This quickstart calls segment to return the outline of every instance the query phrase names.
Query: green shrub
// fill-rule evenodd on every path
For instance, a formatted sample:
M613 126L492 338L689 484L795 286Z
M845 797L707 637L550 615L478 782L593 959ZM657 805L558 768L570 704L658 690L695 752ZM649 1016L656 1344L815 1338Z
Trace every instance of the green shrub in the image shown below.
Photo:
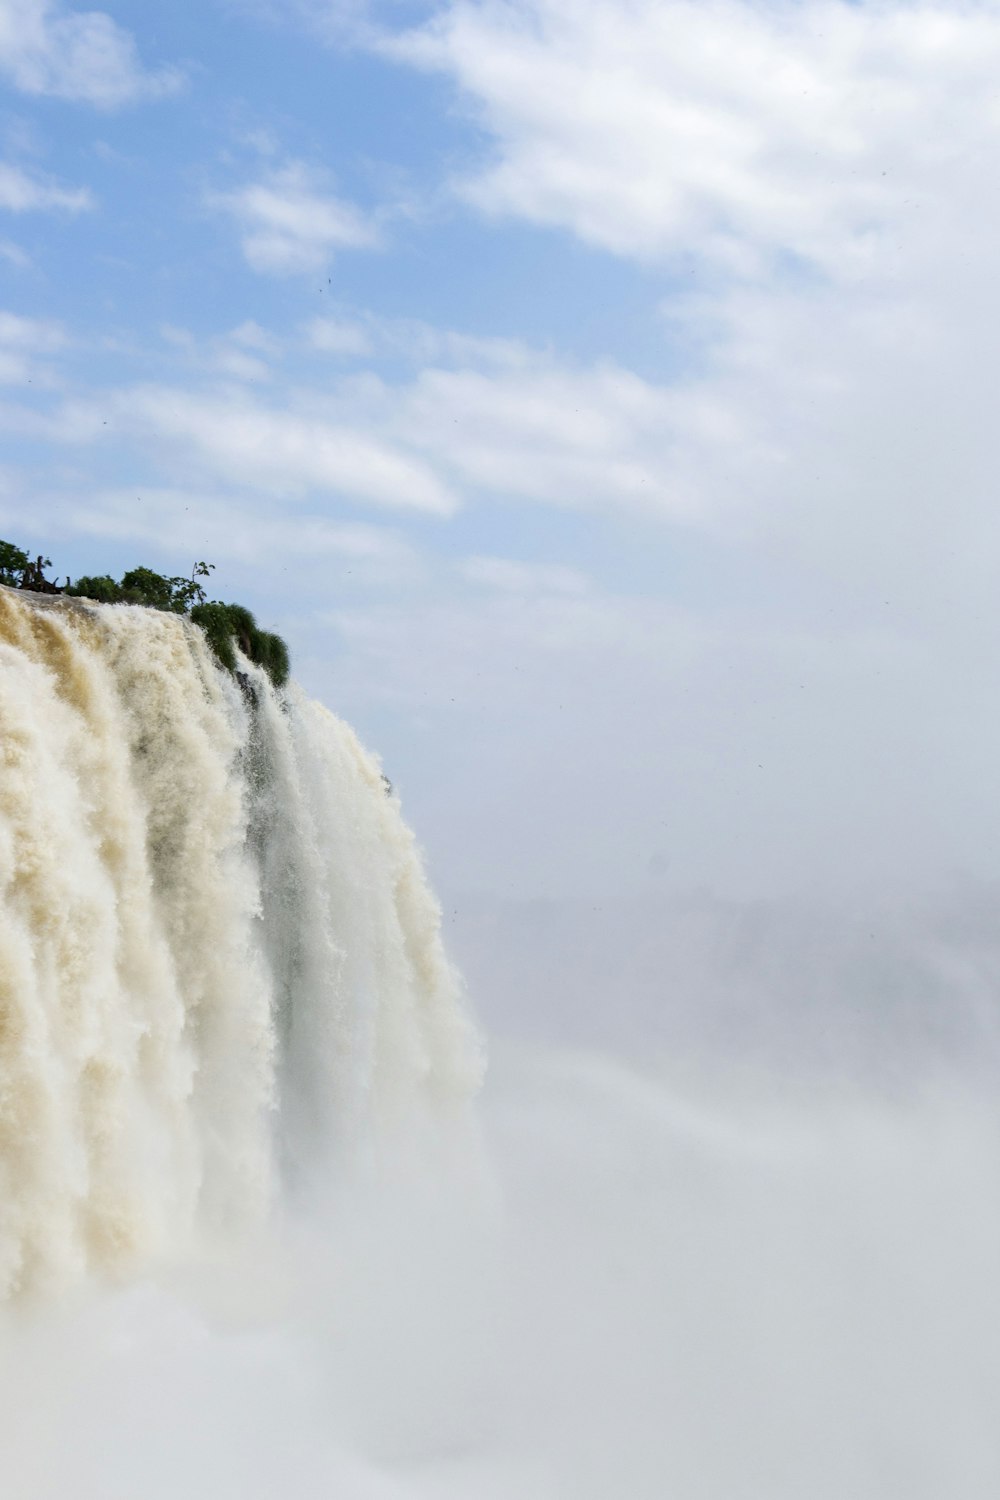
M183 581L161 575L146 567L138 567L127 572L122 576L121 585L124 602L138 604L166 612L185 613L184 605L176 593L175 584Z
M290 664L287 646L279 636L259 629L252 613L243 606L215 601L197 604L190 610L190 618L203 629L217 658L230 672L236 669L235 647L266 672L277 689L283 687L289 676Z
M216 601L196 605L191 611L191 619L203 630L214 653L221 665L231 672L236 671L235 634L230 619L230 606Z
M98 576L84 576L66 587L65 592L71 596L80 597L103 603L124 603L124 592L122 586L107 574Z
M286 683L290 673L290 657L286 642L278 634L258 631L257 646L258 655L255 659L268 674L276 688L282 688Z

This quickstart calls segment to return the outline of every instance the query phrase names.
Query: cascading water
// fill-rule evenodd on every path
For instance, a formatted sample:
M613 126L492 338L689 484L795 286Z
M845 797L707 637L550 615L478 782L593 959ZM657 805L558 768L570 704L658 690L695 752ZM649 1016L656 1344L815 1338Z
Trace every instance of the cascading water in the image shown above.
M178 617L133 607L98 606L0 591L0 1296L64 1285L95 1269L115 1271L261 1219L280 1186L342 1156L460 1115L481 1073L478 1044L439 938L439 915L412 839L374 761L347 726L293 688L278 696L260 670L242 661L243 686L215 665L200 630Z

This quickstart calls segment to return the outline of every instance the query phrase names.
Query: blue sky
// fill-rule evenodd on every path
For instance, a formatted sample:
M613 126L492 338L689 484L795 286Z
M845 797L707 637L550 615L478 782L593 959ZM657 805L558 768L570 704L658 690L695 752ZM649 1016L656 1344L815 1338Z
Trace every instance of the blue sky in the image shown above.
M173 572L210 559L220 595L242 599L291 640L298 676L381 750L445 890L589 897L697 889L751 897L818 886L846 891L995 877L998 819L990 783L1000 746L995 697L997 523L993 394L1000 14L996 6L652 0L442 0L419 4L119 3L88 12L51 0L0 0L0 517L5 535L51 554L61 575L147 563Z

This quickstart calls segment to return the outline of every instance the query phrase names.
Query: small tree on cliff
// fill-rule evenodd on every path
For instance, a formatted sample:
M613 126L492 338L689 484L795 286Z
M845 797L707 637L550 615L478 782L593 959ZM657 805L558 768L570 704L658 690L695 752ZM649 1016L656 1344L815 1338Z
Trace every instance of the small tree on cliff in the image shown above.
M0 583L9 587L20 587L23 579L30 566L30 559L27 553L10 542L0 540Z
M51 560L40 555L33 560L23 550L8 542L0 541L0 582L8 586L48 593L61 593L57 585L45 577L45 572L51 565Z

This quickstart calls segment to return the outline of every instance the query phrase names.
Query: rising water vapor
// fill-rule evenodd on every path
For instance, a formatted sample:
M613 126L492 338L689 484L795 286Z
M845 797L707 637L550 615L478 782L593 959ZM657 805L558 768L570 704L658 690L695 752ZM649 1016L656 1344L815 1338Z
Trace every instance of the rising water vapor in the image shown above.
M479 1051L439 938L439 918L415 845L376 763L347 726L293 688L279 697L261 672L244 660L239 682L217 668L199 630L181 618L148 610L35 599L0 589L0 1296L66 1286L95 1270L115 1273L261 1221L287 1184L352 1152L376 1152L388 1133L414 1132L460 1113L479 1080Z

